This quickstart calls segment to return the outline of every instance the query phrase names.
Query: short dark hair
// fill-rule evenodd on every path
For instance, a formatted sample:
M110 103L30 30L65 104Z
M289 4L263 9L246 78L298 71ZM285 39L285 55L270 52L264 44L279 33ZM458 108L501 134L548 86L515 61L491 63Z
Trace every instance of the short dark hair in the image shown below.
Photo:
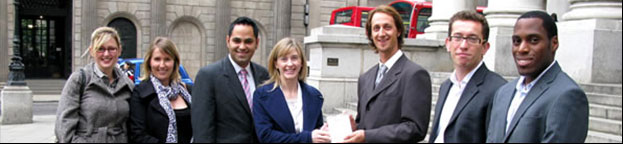
M257 25L253 19L246 17L242 16L244 17L239 17L231 23L229 28L228 35L229 36L231 36L233 30L236 24L237 25L248 25L252 27L253 28L253 32L256 39L258 38L258 29Z
M401 34L397 37L398 44L398 48L401 49L402 45L404 42L404 37L405 33L402 19L398 12L392 7L385 5L380 5L373 10L369 12L365 28L367 37L369 41L369 43L373 48L376 52L378 52L376 47L373 41L371 27L372 29L372 17L378 12L380 12L388 14L392 16L394 21L394 24L397 29L397 32Z
M550 15L545 12L541 11L530 11L521 15L517 20L518 22L520 19L529 18L538 18L542 20L542 25L545 29L547 31L547 35L549 39L550 39L555 36L557 36L557 28L556 24L554 20Z
M451 17L448 28L448 37L450 37L452 32L452 26L455 21L461 20L472 21L480 23L482 27L482 33L484 41L487 41L489 36L489 26L487 21L485 17L482 15L472 10L465 10L456 13Z

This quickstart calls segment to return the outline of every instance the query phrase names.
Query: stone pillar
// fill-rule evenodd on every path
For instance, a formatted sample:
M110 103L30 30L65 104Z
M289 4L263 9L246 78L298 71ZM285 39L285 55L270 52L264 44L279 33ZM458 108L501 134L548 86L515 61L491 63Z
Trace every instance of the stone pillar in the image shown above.
M0 56L3 58L0 58L0 82L5 82L7 81L8 71L8 66L9 60L12 56L8 54L9 49L8 38L8 27L7 23L8 19L8 13L7 9L4 9L0 10ZM0 3L0 8L8 8L7 1L8 0L1 0Z
M488 68L504 76L516 76L518 75L511 51L512 47L511 42L511 37L513 32L513 28L517 18L523 13L534 10L545 10L545 1L541 0L490 0L487 7L484 11L490 27L490 34L489 36L490 48L483 58Z
M563 22L558 23L558 33L560 44L556 54L556 58L564 71L576 81L582 83L621 83L622 57L621 59L622 47L621 41L622 37L622 26L621 1L603 0L570 0L570 11L563 16Z
M569 0L547 0L546 9L547 13L551 15L555 13L557 21L562 21L562 17L565 13L569 11L569 8L570 4Z
M215 47L214 60L217 61L227 56L228 52L228 50L226 42L226 37L228 33L229 26L232 21L231 16L231 2L228 0L216 0L216 4L215 27Z
M83 53L78 54L81 55L86 51L87 51L91 40L91 35L98 26L97 21L98 16L97 15L97 2L99 1L89 0L82 0L81 3L81 43L82 41L80 48L81 48ZM83 61L78 67L81 67L89 63L86 58L78 59ZM75 65L74 68L78 68Z
M4 125L7 124L17 124L32 123L33 121L32 107L33 99L32 91L26 86L5 86L1 93L1 99L0 97L1 103L0 124Z
M280 0L276 1L273 1L273 11L274 15L273 20L273 42L270 46L274 46L277 42L283 38L292 36L291 35L291 25L290 21L292 16L292 2L289 0ZM272 47L266 47L266 49L261 51L264 51L263 55L267 57L270 55L270 51L272 50ZM269 63L266 61L261 62L265 64Z
M429 20L431 26L425 29L425 34L418 36L418 38L431 39L443 40L447 37L448 33L448 29L449 19L457 12L465 10L476 10L476 4L475 0L434 0L433 3L432 15Z
M153 1L149 1L151 2L151 25L150 23L151 28L150 43L155 37L162 36L167 36L166 17L166 11L167 13L166 6L166 1L162 0L157 0Z

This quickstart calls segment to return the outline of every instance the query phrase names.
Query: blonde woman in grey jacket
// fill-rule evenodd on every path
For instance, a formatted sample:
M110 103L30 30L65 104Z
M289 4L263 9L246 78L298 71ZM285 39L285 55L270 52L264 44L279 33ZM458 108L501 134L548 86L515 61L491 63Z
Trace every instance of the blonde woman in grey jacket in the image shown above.
M74 143L96 142L101 143L124 143L128 142L126 121L129 117L129 106L128 101L132 93L133 85L131 81L117 66L118 57L121 55L122 49L117 31L109 27L100 27L95 30L91 37L91 43L86 53L92 57L94 62L88 64L80 70L72 73L65 85L62 91L57 112L57 118L55 126L55 132L58 142L65 143L69 142Z

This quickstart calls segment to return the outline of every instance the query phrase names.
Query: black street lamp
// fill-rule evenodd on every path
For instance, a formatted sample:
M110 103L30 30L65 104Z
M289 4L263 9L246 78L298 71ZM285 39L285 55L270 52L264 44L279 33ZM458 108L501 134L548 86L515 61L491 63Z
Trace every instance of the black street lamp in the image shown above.
M19 0L14 0L15 10L15 19L14 17L15 25L14 31L13 46L13 55L14 55L11 59L12 61L9 66L9 70L10 70L8 77L7 85L10 86L26 86L26 82L24 81L25 77L24 71L25 67L23 63L21 62L22 58L20 56L20 43L21 45L20 39L21 35L20 32L21 24L20 19L18 14L20 5Z

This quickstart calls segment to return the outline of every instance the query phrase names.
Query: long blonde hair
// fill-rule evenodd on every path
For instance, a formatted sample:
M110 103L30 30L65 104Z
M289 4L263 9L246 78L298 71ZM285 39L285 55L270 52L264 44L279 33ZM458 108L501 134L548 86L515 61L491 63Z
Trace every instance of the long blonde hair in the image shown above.
M87 50L83 53L82 57L90 53L89 58L94 57L95 54L96 56L96 52L101 48L101 46L112 38L113 39L117 42L117 47L119 48L118 53L120 54L122 50L122 46L120 38L118 33L114 28L108 27L100 27L96 29L95 29L91 36L91 39L90 44Z
M272 89L273 90L280 86L282 82L280 80L280 74L279 70L275 66L276 62L278 58L286 55L291 51L294 50L298 53L301 60L301 67L298 76L298 80L305 82L307 75L307 65L305 56L303 53L301 44L294 39L289 37L286 37L279 41L270 52L268 64L268 70L270 77L270 79L266 81L263 85L269 84L274 82L275 83Z
M168 55L174 60L174 64L172 73L170 77L171 82L180 82L181 80L180 74L178 68L179 70L180 60L179 53L178 53L176 45L169 39L165 37L156 37L152 43L151 44L145 56L144 61L144 62L141 67L141 75L140 80L147 80L149 79L152 72L151 71L151 59L155 50L155 49L159 49L164 53Z

